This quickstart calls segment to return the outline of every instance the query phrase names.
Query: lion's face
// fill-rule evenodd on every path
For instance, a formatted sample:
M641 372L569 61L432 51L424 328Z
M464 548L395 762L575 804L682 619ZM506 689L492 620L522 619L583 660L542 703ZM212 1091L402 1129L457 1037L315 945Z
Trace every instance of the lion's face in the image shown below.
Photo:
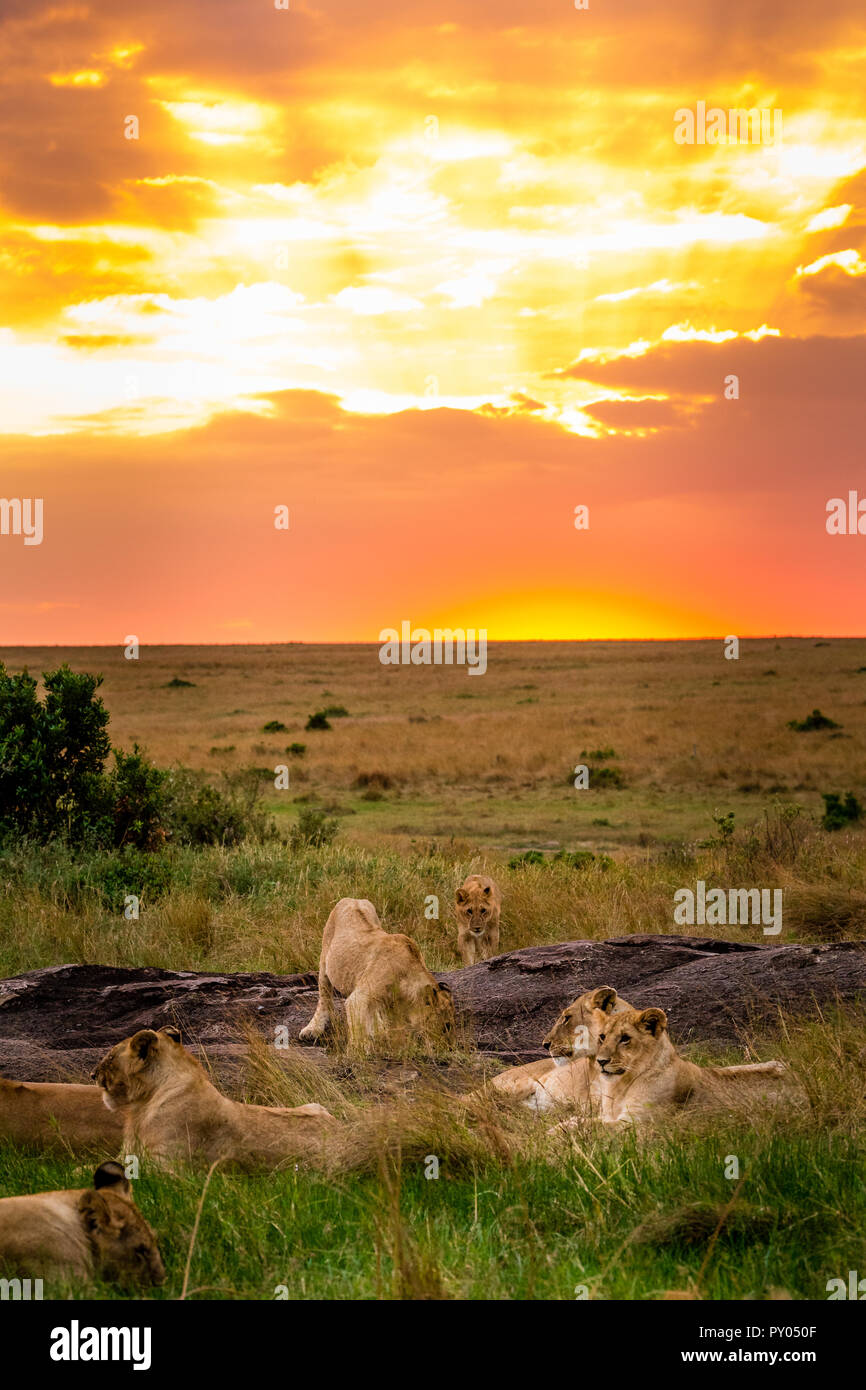
M483 935L494 915L494 907L490 884L471 883L456 890L456 911L460 927L475 936Z
M105 1280L120 1284L151 1285L164 1283L165 1271L154 1233L133 1202L130 1185L118 1163L104 1163L94 1174L94 1190L83 1193L79 1203L79 1212L92 1249L95 1268Z
M146 1100L153 1091L160 1074L182 1048L178 1031L172 1027L157 1031L145 1029L115 1045L105 1056L91 1076L103 1090L103 1099L108 1109L116 1109L133 1102Z
M600 987L582 995L567 1006L560 1015L543 1041L543 1046L558 1065L564 1065L574 1058L595 1056L599 1032L605 1028L609 1015L621 1004L614 987Z
M410 1014L409 1025L428 1036L440 1036L447 1039L453 1034L456 1022L452 995L448 984L426 985Z
M638 1075L650 1065L661 1047L667 1027L666 1013L660 1008L649 1008L641 1011L633 1010L610 1019L605 1030L600 1033L598 1039L596 1061L604 1076Z

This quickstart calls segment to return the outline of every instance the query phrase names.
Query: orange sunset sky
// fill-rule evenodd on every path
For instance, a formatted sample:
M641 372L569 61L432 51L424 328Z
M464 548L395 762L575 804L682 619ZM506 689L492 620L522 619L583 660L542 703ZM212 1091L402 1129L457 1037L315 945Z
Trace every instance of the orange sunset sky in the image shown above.
M682 637L734 633L862 634L866 628L866 536L827 535L827 500L866 490L866 12L861 1L594 0L582 11L569 0L296 0L144 0L46 5L4 0L0 22L0 496L44 499L43 544L0 535L0 643L146 642L371 641L406 617L417 625L487 628L490 638ZM781 110L783 137L775 144L677 144L674 113L698 104ZM274 507L290 508L290 530L274 529ZM574 529L575 506L589 507L589 530ZM739 399L724 398L729 375L739 377Z

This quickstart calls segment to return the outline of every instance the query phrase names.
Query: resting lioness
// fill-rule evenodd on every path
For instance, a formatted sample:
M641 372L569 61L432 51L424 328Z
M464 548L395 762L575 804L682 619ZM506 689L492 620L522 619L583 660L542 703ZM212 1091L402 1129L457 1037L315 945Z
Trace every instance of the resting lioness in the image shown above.
M97 1147L115 1152L119 1151L122 1136L122 1125L118 1116L106 1110L99 1087L91 1085L20 1082L0 1078L0 1140L10 1140L17 1144L30 1144L42 1147L74 1149Z
M154 1234L134 1203L130 1186L119 1163L107 1162L95 1171L93 1188L53 1191L0 1199L0 1269L4 1276L73 1277L88 1279L96 1275L108 1281L120 1283L160 1284L166 1276Z
M427 968L416 943L405 934L384 932L373 904L366 900L343 898L336 904L325 925L318 975L319 1000L311 1022L298 1035L303 1042L319 1039L332 1021L334 990L344 996L350 1046L366 1049L377 1036L386 1035L393 1042L407 1041L412 1037L448 1039L456 1023L449 985L439 984Z
M455 900L458 925L458 951L464 966L495 956L499 951L501 896L499 888L490 877L474 874L467 877L462 886L457 889Z
M667 1015L658 1007L618 1014L598 1037L597 1061L602 1121L612 1126L646 1121L660 1112L688 1104L727 1105L778 1097L783 1089L794 1090L786 1065L779 1061L732 1066L700 1066L679 1056L667 1032Z
M596 1054L598 1036L611 1016L631 1008L610 985L588 991L569 1004L558 1017L542 1043L550 1057L506 1070L493 1078L490 1084L494 1089L532 1110L544 1111L562 1105L583 1109L591 1105L598 1084L593 1060Z
M124 1150L128 1153L146 1152L158 1161L178 1159L210 1163L218 1159L246 1170L273 1169L290 1161L313 1160L322 1154L328 1129L338 1123L325 1108L315 1103L294 1108L273 1108L236 1102L221 1094L209 1081L199 1061L182 1047L177 1029L165 1028L158 1031L144 1029L113 1047L93 1073L104 1092L105 1105L119 1112L124 1124Z

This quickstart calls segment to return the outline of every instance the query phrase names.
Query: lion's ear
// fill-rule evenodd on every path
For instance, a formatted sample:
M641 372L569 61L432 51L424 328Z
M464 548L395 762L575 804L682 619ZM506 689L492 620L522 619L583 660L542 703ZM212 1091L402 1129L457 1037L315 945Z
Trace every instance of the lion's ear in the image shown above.
M434 985L428 985L424 987L423 996L422 996L426 1005L431 1007L435 1004L437 992L437 987Z
M467 900L467 893L460 887L456 892L456 901L458 905L463 905Z
M636 1026L656 1037L663 1033L667 1026L667 1017L663 1009L652 1007L642 1011L635 1020Z
M101 1164L94 1174L93 1185L97 1191L104 1188L115 1188L128 1194L130 1190L130 1185L122 1166L114 1160Z
M439 992L449 996L453 994L450 986L445 982L440 982L438 985Z
M182 1041L182 1036L180 1030L173 1026L166 1026L159 1030L161 1034L180 1044Z
M105 1199L98 1191L85 1191L79 1200L78 1207L85 1230L90 1233L105 1229L110 1223L108 1208Z
M159 1042L158 1035L153 1029L143 1029L136 1033L130 1040L130 1049L133 1054L145 1062Z
M615 988L607 986L597 988L590 996L589 1005L590 1009L598 1009L606 1013L610 1013L617 1000L617 992Z
M489 896L491 892L491 886L486 884L483 890L484 894Z

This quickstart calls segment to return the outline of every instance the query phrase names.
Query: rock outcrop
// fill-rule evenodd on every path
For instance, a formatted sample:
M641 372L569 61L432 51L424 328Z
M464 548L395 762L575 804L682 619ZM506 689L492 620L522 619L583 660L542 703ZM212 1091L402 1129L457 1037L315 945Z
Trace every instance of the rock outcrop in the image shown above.
M840 942L821 946L744 944L701 937L635 935L599 941L586 940L526 948L465 969L439 974L452 988L458 1013L477 1049L511 1063L540 1056L539 1042L564 1003L594 985L610 984L637 1006L659 1005L668 1011L673 1038L678 1042L738 1043L745 1032L770 1030L780 1011L806 1015L837 1000L851 1002L866 994L866 942ZM242 1055L242 1030L252 1022L269 1039L280 1025L294 1038L312 1014L316 1000L316 975L218 974L90 965L65 965L29 972L0 983L0 1072L12 1078L33 1080L76 1079L87 1074L110 1045L143 1027L179 1026L191 1046L204 1048L217 1065Z

